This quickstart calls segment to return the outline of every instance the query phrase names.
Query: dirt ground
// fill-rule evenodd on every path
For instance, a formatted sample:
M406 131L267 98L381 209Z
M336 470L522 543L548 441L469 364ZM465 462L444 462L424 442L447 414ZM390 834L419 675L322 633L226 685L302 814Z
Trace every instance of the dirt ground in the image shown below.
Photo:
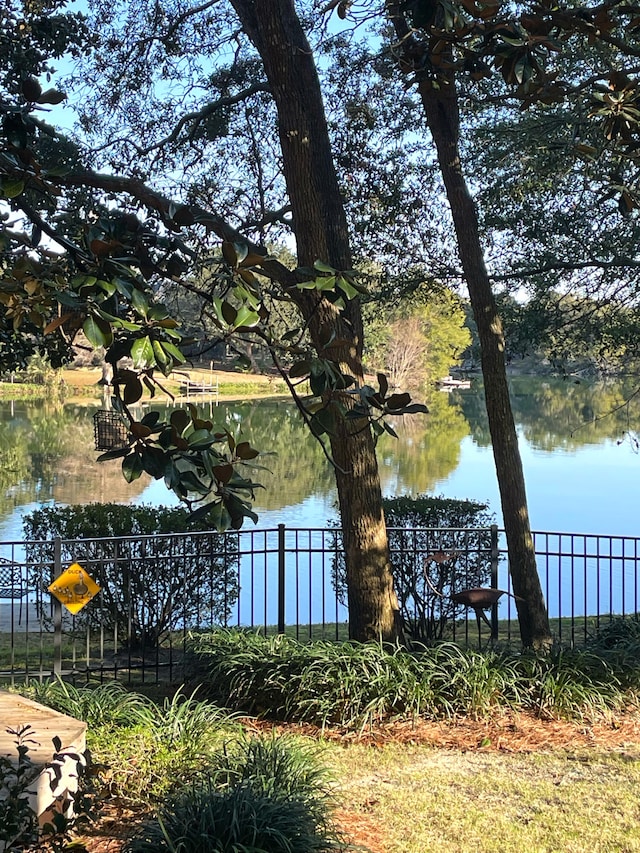
M640 718L634 716L622 717L610 722L579 723L556 720L544 721L527 714L505 714L495 718L479 720L394 722L372 727L362 732L320 729L307 725L275 725L277 732L325 738L346 745L357 742L380 748L389 743L422 744L436 749L464 753L472 752L523 753L561 751L580 752L591 748L600 752L615 752L640 755ZM90 853L119 853L126 837L140 816L117 805L110 809L92 831L80 839ZM365 814L339 809L336 816L340 828L354 845L360 845L371 853L385 853L379 842L381 832L374 820ZM257 732L270 731L275 727L270 723L248 719L243 722L248 730Z

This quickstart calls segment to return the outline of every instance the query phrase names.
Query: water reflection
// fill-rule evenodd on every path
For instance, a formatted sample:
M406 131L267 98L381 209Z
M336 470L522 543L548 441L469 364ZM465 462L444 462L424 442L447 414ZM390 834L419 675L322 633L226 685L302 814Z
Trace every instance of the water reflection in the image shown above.
M154 484L152 493L145 477L129 485L122 478L119 462L97 463L93 445L93 406L63 405L42 402L0 402L0 524L14 536L21 536L18 508L50 502L67 503L150 500L161 503L175 502L160 482ZM488 429L481 388L475 380L473 390L434 395L429 402L429 414L399 420L394 426L400 439L384 436L378 446L383 491L387 494L443 491L449 496L486 498L493 472ZM581 383L517 378L512 381L514 415L524 442L526 476L535 502L538 489L552 490L546 473L546 482L536 483L536 467L527 463L530 450L549 456L612 443L640 419L640 401L633 399L627 407L622 405L635 389L628 383ZM207 416L243 435L255 446L268 452L258 460L264 468L253 474L266 487L257 494L257 509L270 519L287 507L321 507L331 506L335 494L333 472L317 442L308 433L292 404L278 399L206 406ZM476 449L483 449L480 475L466 449L471 441ZM327 516L296 520L298 524L323 525ZM455 483L455 492L450 494L447 483Z

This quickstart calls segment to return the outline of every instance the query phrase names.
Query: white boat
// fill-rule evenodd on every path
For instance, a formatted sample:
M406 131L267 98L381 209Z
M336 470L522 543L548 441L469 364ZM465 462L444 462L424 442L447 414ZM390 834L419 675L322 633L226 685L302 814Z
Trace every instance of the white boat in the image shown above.
M471 385L471 381L466 379L457 379L451 376L447 376L437 380L436 384L441 390L464 389L470 389Z

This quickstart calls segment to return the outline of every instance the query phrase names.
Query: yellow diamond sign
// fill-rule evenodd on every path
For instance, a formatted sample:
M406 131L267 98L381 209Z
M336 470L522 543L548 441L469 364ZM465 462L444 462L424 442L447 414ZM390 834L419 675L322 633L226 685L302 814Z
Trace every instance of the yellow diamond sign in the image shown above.
M75 563L70 566L48 587L48 591L58 599L71 613L76 614L100 591L100 587L79 564Z

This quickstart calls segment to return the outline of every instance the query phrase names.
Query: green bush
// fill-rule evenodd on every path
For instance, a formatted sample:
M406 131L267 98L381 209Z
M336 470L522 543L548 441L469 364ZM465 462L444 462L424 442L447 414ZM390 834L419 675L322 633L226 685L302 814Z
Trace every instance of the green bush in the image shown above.
M228 744L213 758L210 774L165 804L157 817L146 822L125 848L126 853L143 853L166 850L184 853L313 853L325 853L344 849L331 820L332 802L326 770L320 763L317 751L302 745L294 739L271 736L263 738L244 737Z
M44 589L53 581L54 537L62 539L62 563L79 562L94 578L101 588L99 600L76 616L76 626L83 630L87 627L117 629L121 643L154 648L169 631L186 626L225 624L238 595L238 555L235 540L189 522L187 509L107 504L90 504L80 506L44 507L25 516L23 520L27 559L34 583Z
M190 791L184 791L178 799L164 808L158 818L146 822L135 836L123 847L124 853L156 853L161 850L178 853L324 853L345 849L323 826L319 826L304 802L294 799L280 799L257 793L252 787L240 787L227 791L218 791L211 787L197 787Z
M490 526L496 521L485 503L421 495L416 497L404 496L382 499L388 532L390 559L405 635L421 643L430 643L444 638L451 621L466 613L466 608L453 602L451 596L454 591L486 585L490 581L491 567L491 541ZM336 589L343 602L346 598L345 566L339 542L334 552L338 554L333 566ZM336 531L336 540L342 536Z
M120 682L107 682L94 685L76 686L60 679L51 681L36 682L25 688L21 692L38 702L87 723L90 728L107 725L116 726L131 726L143 722L149 722L154 718L153 704L145 697L127 690Z
M578 651L556 650L546 656L522 655L510 652L465 650L450 642L411 650L383 648L380 644L331 643L319 642L304 644L283 636L267 638L240 632L219 632L191 638L191 649L198 662L203 689L227 706L270 718L354 728L393 718L411 719L417 717L435 719L462 716L480 717L507 709L529 711L543 717L585 719L608 717L636 699L627 664L617 664L603 656Z

